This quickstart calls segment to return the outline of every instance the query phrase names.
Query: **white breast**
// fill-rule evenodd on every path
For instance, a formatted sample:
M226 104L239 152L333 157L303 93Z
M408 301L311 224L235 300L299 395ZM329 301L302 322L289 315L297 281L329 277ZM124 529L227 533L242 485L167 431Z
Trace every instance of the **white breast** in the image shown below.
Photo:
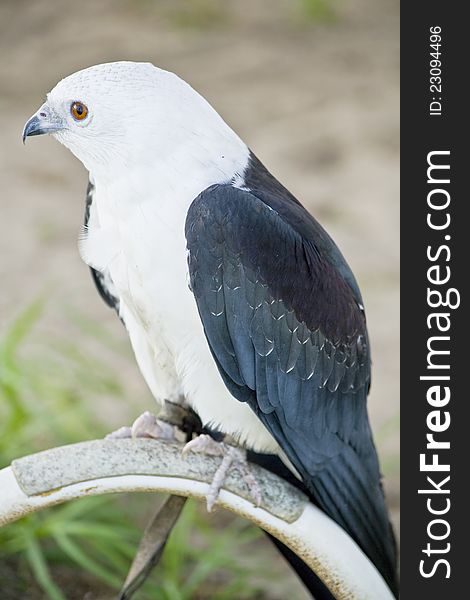
M182 181L175 189L174 178L171 186L164 185L165 179L148 195L128 182L117 183L102 188L97 184L94 201L95 215L85 236L80 243L81 254L86 263L101 270L108 269L120 300L120 311L129 333L138 364L155 398L160 402L166 399L177 401L183 397L192 405L204 423L240 438L242 442L255 449L274 452L277 444L249 407L232 397L225 386L210 352L194 298L188 286L187 256L184 229L187 211L192 200L212 182Z

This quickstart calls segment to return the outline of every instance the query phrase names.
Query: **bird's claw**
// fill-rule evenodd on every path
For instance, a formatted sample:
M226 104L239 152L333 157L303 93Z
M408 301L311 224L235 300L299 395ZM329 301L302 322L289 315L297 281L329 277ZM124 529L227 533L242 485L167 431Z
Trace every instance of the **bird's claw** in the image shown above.
M250 467L246 457L246 451L240 448L222 442L218 442L208 435L202 434L197 437L186 444L182 451L183 456L189 452L203 453L213 456L222 456L222 460L214 475L206 497L207 511L211 512L222 488L228 473L231 468L237 469L248 487L251 496L254 501L256 506L260 505L262 500L260 487Z
M132 436L131 431L131 427L127 426L123 426L118 429L107 434L104 439L124 439L131 438Z
M185 455L191 452L197 453L201 453L214 456L224 456L224 447L227 445L222 442L216 442L210 435L202 434L186 443L182 450L182 454Z
M159 419L151 413L146 411L137 418L133 423L131 427L122 427L106 436L105 439L142 438L147 438L171 441L176 441L174 426L166 422Z

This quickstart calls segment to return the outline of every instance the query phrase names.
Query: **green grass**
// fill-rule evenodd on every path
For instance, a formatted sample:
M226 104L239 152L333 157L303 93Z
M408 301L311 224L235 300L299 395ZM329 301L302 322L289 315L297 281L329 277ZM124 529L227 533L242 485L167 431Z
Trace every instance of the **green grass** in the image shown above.
M30 351L36 325L44 309L44 301L38 301L21 314L0 341L0 468L9 464L13 458L58 445L103 436L104 428L89 409L103 394L116 396L116 402L125 402L124 389L113 370L96 355L87 355L75 340L90 337L99 344L114 348L105 329L76 314L70 320L81 332L74 340L50 335L40 343L34 356ZM121 587L137 546L143 526L142 515L152 512L157 501L154 494L92 497L69 503L31 515L0 529L0 590L8 585L2 581L2 560L12 561L50 600L65 600L68 593L62 589L61 573L68 569L75 573L73 587L80 586L81 577L102 589L116 590ZM261 535L259 530L239 519L223 517L223 527L209 520L203 510L190 500L170 538L161 563L135 598L142 600L182 600L209 598L217 600L262 598L259 586L252 582L255 571L259 582L259 564L243 565L241 559L247 552L245 548Z
M336 17L334 0L299 0L303 15L308 19L315 21L334 21Z
M240 19L239 10L234 9L229 3L218 0L151 0L127 0L130 8L143 14L165 19L176 28L188 31L207 31L217 29L225 29L237 24ZM305 25L329 23L336 21L338 17L337 12L337 0L295 0L287 5L277 2L272 2L272 6L265 4L265 9L279 14L279 18L294 18L297 23ZM45 235L49 234L46 228Z

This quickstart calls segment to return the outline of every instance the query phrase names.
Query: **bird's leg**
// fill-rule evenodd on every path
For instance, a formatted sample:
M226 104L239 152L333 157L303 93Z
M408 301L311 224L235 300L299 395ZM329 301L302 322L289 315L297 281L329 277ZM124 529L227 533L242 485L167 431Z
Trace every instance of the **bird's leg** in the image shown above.
M196 412L191 408L182 400L178 403L166 400L163 408L159 415L159 419L174 426L185 435L185 440L186 442L192 439L193 435L199 435L202 431L203 427L200 419Z
M234 468L239 471L248 487L252 498L258 507L261 502L261 492L257 481L248 463L245 450L241 448L230 445L225 442L219 442L215 440L210 436L206 434L202 434L185 444L183 450L183 454L190 452L202 453L214 456L222 456L222 461L215 473L206 496L207 510L211 512L230 469Z

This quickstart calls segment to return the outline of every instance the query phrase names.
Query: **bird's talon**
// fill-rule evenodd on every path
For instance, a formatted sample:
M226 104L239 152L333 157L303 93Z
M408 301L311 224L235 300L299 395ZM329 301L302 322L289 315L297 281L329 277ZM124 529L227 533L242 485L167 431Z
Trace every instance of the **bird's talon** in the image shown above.
M106 435L104 439L124 439L131 438L132 436L131 432L131 428L127 426L124 426Z
M171 441L176 440L174 426L164 421L162 421L150 412L146 411L135 420L131 427L122 427L115 431L105 436L105 439L147 438Z
M222 442L217 442L210 436L206 434L202 434L186 443L182 450L182 454L185 455L190 452L199 453L215 456L223 456L225 444Z
M261 505L261 492L258 483L249 466L246 457L246 453L243 449L234 447L223 442L217 442L210 435L203 434L189 442L183 447L182 454L184 455L190 452L202 453L214 456L223 456L222 460L214 475L208 492L206 496L206 501L207 511L211 512L218 498L226 478L231 468L237 469L248 487L251 496L257 506Z

